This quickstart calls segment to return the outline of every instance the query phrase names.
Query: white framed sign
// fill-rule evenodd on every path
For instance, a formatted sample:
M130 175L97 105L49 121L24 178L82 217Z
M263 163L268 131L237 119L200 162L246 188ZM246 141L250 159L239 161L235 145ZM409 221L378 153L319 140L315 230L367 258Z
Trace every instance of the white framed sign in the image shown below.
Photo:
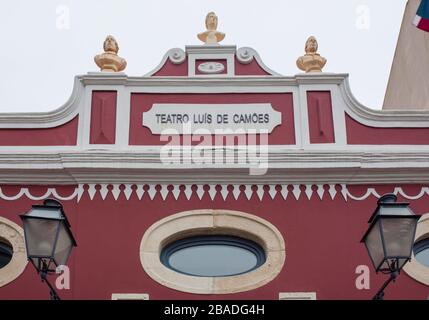
M203 130L212 134L235 134L238 132L255 132L271 133L275 127L282 123L281 113L273 109L271 104L267 103L255 103L253 104L154 104L150 110L143 113L143 125L151 130L152 134L164 134L162 133L175 134L192 133Z

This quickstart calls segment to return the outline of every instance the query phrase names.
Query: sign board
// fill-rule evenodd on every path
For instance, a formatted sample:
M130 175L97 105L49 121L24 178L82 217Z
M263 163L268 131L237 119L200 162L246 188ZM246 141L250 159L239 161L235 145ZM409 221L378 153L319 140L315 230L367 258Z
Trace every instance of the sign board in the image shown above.
M269 103L253 103L251 104L154 104L150 110L143 113L143 125L151 130L152 134L217 134L256 133L271 133L274 128L282 123L281 112L275 111Z

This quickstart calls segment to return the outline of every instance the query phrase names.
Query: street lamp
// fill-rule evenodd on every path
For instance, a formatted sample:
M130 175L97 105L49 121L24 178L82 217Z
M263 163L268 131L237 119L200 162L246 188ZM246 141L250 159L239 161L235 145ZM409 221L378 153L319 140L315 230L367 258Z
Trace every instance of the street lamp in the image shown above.
M400 203L396 202L397 198L394 194L387 194L380 198L376 209L368 222L370 226L361 240L365 245L377 273L390 274L389 278L373 298L375 300L382 300L384 295L384 290L391 281L395 281L405 263L411 259L412 251L415 237L417 221L420 217L415 215L409 207L409 203Z
M70 225L63 210L62 204L58 201L53 199L46 199L42 205L33 205L29 212L20 216L23 222L27 254L28 259L34 266L41 277L42 282L46 282L50 290L51 299L56 300L60 299L54 288L48 281L47 276L50 273L55 273L57 267L61 265L65 265L70 255L72 249L77 245L70 229Z

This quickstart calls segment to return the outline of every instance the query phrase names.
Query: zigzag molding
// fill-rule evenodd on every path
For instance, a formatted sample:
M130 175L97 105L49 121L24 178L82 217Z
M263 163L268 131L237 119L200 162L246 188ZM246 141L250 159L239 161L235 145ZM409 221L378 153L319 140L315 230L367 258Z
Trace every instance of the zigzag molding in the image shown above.
M188 200L202 199L207 194L212 201L217 197L221 197L225 202L228 196L230 196L237 201L240 196L248 200L255 196L260 202L266 197L272 200L279 196L285 200L291 198L296 200L305 199L310 200L316 197L321 200L327 199L334 200L337 196L341 196L345 200L363 201L372 196L378 198L381 196L374 187L368 187L366 191L363 195L353 195L349 190L345 184L308 184L304 185L296 184L268 185L240 184L79 184L69 196L60 195L55 188L48 188L44 195L38 196L33 196L28 187L22 187L16 195L12 196L6 195L0 186L0 199L8 201L12 201L17 200L24 196L31 200L38 201L51 197L55 198L62 201L68 201L76 199L78 203L86 193L90 200L94 200L97 194L102 200L106 200L109 194L117 201L122 193L128 201L133 195L141 201L146 193L150 200L154 200L158 194L164 202L167 198L172 197L177 201L181 194ZM429 194L429 187L422 187L420 191L417 195L407 195L401 187L395 187L393 193L401 196L409 200L417 200Z

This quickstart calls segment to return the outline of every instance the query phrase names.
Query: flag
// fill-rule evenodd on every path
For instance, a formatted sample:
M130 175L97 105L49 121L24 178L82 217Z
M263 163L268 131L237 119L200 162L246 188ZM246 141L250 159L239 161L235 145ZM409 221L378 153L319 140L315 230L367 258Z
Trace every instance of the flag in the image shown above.
M429 0L422 0L419 7L415 17L413 21L413 24L418 28L425 31L429 32Z

